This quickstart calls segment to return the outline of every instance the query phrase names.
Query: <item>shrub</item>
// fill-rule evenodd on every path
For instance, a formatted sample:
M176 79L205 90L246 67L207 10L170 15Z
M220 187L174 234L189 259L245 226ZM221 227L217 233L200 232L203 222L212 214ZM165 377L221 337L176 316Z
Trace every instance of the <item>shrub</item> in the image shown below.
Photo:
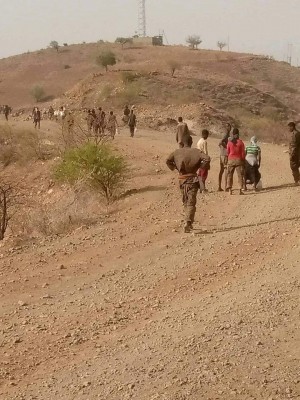
M115 54L111 51L103 51L96 59L96 61L97 65L102 66L108 71L108 66L112 66L116 64L117 61L116 58Z
M175 60L169 60L167 63L169 68L171 72L171 76L173 77L175 73L175 71L180 69L181 67L180 63Z
M57 154L56 148L51 143L46 141L36 130L11 129L10 127L0 127L0 139L1 143L0 162L4 168L13 163L25 164L31 161L42 160L48 159Z
M63 43L63 46L66 47L68 46L68 43Z
M141 84L138 82L134 82L126 85L122 92L120 92L119 96L120 104L129 103L136 103L140 95L141 89Z
M35 100L36 102L40 102L43 98L45 96L45 92L43 88L44 87L38 86L40 85L35 85L31 90L30 92L32 96Z
M69 150L64 154L62 162L58 166L55 172L55 176L57 180L74 185L81 181L102 194L105 198L108 204L113 200L122 186L125 180L127 169L126 163L122 156L115 154L108 145L98 145L91 143L87 143L81 147Z
M121 78L123 83L125 84L132 83L137 77L138 76L134 73L129 71L123 71L121 74Z
M110 97L114 89L114 88L111 84L107 84L102 88L101 92L101 96L104 98L102 99L106 99Z
M69 65L64 65L64 69L70 69L72 67Z

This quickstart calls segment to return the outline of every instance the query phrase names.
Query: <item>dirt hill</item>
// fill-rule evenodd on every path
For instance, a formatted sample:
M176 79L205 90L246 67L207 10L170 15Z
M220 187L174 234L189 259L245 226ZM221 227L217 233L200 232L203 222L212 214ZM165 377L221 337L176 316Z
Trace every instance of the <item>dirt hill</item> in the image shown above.
M269 130L269 138L276 136L281 128L280 123L296 117L300 110L300 96L297 88L300 83L300 70L283 62L277 62L266 57L243 54L202 50L194 51L182 46L127 48L122 49L118 44L84 44L62 47L57 53L53 48L0 60L0 93L2 103L9 103L13 108L26 107L30 110L34 103L29 90L37 83L45 88L45 99L57 105L63 104L70 108L107 106L120 110L126 103L139 105L141 109L146 108L146 114L164 119L178 116L184 106L202 103L218 112L225 113L228 118L232 118L251 134L255 132L266 135ZM96 56L109 48L117 55L117 64L107 73L95 64ZM203 122L201 110L195 110L193 106L186 111L193 115L193 119L199 118ZM170 62L176 66L174 77L171 76ZM48 107L49 102L45 102L43 106Z
M29 207L22 204L13 222L14 229L1 246L0 272L1 326L0 397L7 400L36 399L117 400L121 399L212 400L296 399L300 397L299 366L299 237L299 188L292 187L288 159L283 146L262 145L263 162L262 167L264 190L259 193L249 192L244 196L215 193L218 170L218 140L210 139L209 146L212 162L208 185L209 193L198 197L198 207L194 234L182 234L182 212L175 174L166 170L165 157L175 147L173 134L139 130L137 138L129 138L127 129L122 129L114 144L130 163L132 169L124 197L108 210L90 195L77 199L68 188L52 183L52 161L32 163L25 167L7 166L7 175L22 181ZM54 123L43 122L41 136L55 142L60 131ZM20 220L35 228L22 235ZM24 122L21 128L28 129L30 122ZM274 174L274 165L281 166Z
M261 400L300 399L299 281L300 275L299 249L300 229L299 187L293 186L286 146L261 143L263 191L249 191L243 196L216 192L219 167L218 139L210 137L208 146L212 161L207 185L209 192L199 196L194 231L190 234L183 234L183 213L176 174L166 168L165 159L175 146L173 127L175 117L181 113L198 136L200 127L209 126L214 133L222 132L224 121L234 121L248 129L259 130L272 140L283 135L285 119L298 110L297 84L299 69L256 56L206 51L193 52L183 47L124 49L112 46L121 61L106 74L93 64L95 56L106 44L70 46L59 51L46 50L1 61L1 91L12 106L31 109L32 105L28 90L41 75L47 94L56 96L55 105L66 104L71 109L97 105L120 110L125 101L136 104L139 123L136 137L130 138L127 126L121 127L112 148L124 156L129 166L126 185L117 201L108 206L97 193L58 183L54 178L54 169L60 159L66 142L60 123L42 119L41 130L32 130L32 121L19 117L0 122L0 187L7 180L13 185L16 205L4 240L0 243L0 398L7 400L100 400ZM172 78L167 63L171 58L182 66Z

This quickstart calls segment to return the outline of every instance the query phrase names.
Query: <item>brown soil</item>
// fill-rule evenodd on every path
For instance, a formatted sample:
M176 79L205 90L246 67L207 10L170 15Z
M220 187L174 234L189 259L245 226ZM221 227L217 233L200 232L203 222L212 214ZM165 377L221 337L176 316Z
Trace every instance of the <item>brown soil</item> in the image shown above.
M292 179L285 147L262 144L263 159L262 170L264 190L258 193L249 192L244 196L216 193L218 166L217 139L209 139L209 150L213 160L208 182L210 193L198 196L198 206L194 233L187 235L182 233L182 208L175 175L166 169L165 158L174 147L174 138L169 132L139 130L136 138L130 139L127 130L122 130L115 144L128 158L132 167L132 176L127 188L131 194L118 202L104 220L91 227L83 226L68 235L42 238L26 245L12 246L12 237L4 241L0 250L1 347L0 354L0 397L6 400L52 399L109 400L131 399L142 400L198 400L257 399L280 400L300 398L299 361L300 357L299 324L299 264L300 216L299 189L290 185ZM62 189L56 185L49 191L44 168L32 170L34 180L22 168L16 172L26 179L33 196L44 196L52 204ZM48 123L41 128L57 130L53 124Z

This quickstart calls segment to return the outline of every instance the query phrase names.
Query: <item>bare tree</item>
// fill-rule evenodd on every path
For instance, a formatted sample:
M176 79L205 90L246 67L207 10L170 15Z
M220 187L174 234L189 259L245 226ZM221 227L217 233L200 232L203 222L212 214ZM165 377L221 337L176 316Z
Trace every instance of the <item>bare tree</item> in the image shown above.
M202 40L201 40L199 35L190 35L192 36L188 36L188 39L187 37L186 41L190 46L193 49L198 49L198 44L199 46L202 42Z
M227 44L226 42L218 41L217 44L217 46L220 50L221 52L223 49Z
M0 240L3 240L6 231L10 220L11 220L13 213L14 206L16 205L16 201L17 195L15 191L13 186L9 183L1 183L0 186Z
M174 60L169 60L167 63L169 68L171 72L171 76L173 77L175 73L175 71L180 69L181 67L181 65L178 61Z

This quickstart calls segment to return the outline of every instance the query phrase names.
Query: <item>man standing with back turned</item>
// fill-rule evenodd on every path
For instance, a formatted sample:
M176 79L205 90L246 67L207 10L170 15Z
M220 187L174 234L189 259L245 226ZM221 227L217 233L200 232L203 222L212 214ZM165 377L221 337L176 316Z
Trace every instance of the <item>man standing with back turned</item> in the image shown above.
M296 128L295 122L291 122L288 124L289 130L291 133L291 140L289 145L290 167L291 168L295 184L295 185L299 186L300 184L300 175L299 171L300 165L300 133Z
M179 173L179 186L181 191L183 204L185 211L185 221L184 232L189 233L193 229L193 225L196 209L197 194L199 187L199 182L197 174L197 171L200 167L209 169L210 157L195 148L190 148L191 144L188 135L182 139L182 148L180 148L175 151L167 158L166 163L169 169L173 171L173 170L177 169Z
M226 132L222 139L219 143L220 153L220 163L219 182L218 191L223 191L222 186L222 180L224 172L225 172L225 185L226 187L227 177L227 167L228 161L227 146L231 131L231 124L227 123L226 126Z

